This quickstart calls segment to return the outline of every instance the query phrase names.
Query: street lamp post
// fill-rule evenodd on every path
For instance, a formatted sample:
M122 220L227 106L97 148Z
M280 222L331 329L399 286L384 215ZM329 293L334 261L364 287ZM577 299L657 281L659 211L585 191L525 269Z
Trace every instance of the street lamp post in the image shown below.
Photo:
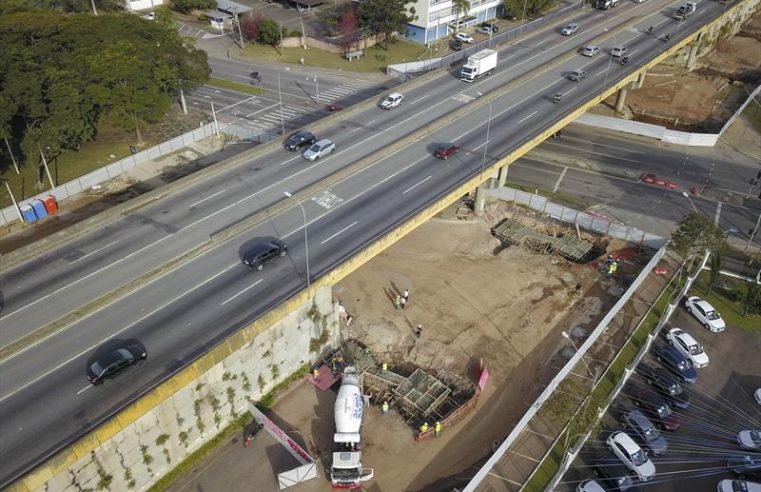
M481 171L481 175L483 176L485 166L485 162L487 153L487 149L489 138L490 127L490 123L492 116L492 103L490 100L488 104L489 106L489 115L488 119L487 124L486 138L484 144L484 150L482 158Z
M578 348L570 336L566 331L561 331L561 335L569 341L574 348L577 353L579 352ZM595 378L594 374L582 356L580 358L587 370L591 378L594 380Z
M304 221L304 233L305 247L306 269L306 279L308 295L311 297L310 269L309 264L308 237L308 230L307 232L308 225L305 210L301 202L297 200L297 203L302 212L303 217ZM285 191L284 195L289 198L293 196L291 192Z
M689 202L693 209L696 214L698 214L700 213L696 207L693 201L687 192L683 191L682 194L682 196L686 198Z

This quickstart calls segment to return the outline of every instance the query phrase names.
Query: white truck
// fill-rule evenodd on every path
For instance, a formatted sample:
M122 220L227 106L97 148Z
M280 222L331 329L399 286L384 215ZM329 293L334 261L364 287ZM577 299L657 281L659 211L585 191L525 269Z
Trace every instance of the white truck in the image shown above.
M467 82L472 82L479 77L490 74L497 67L497 58L498 54L496 51L489 49L485 49L468 57L466 64L461 68L460 79Z
M674 12L673 18L677 20L682 20L687 18L695 13L697 6L697 2L689 1L679 7L675 13Z
M330 475L333 488L357 489L361 487L361 483L373 478L374 470L362 468L362 460L360 428L362 423L364 402L362 397L358 378L354 367L345 367L343 375L342 383L339 389L334 408L334 414L336 429L334 436L334 449Z

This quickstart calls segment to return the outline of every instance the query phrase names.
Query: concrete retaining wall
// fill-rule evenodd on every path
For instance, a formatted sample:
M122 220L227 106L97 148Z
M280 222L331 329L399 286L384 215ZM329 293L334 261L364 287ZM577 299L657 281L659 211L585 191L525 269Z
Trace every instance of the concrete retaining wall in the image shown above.
M338 312L332 300L330 288L323 287L315 291L314 303L301 301L299 306L290 300L234 335L190 366L163 383L115 416L9 488L13 491L79 492L86 490L102 490L125 491L146 489L246 410L249 400L257 401L277 384L306 364L312 363L316 356L315 345L328 345L337 343ZM272 319L279 314L288 313L278 320Z

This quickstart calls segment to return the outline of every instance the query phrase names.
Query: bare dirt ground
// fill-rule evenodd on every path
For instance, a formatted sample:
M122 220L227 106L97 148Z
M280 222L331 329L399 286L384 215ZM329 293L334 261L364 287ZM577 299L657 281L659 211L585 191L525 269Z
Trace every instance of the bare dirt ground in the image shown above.
M370 491L443 490L445 481L437 481L472 467L490 454L494 441L503 439L557 369L550 362L564 345L560 332L578 326L591 330L621 292L602 282L598 273L588 265L573 264L558 257L533 253L519 247L502 248L488 231L506 213L504 204L488 208L484 219L459 220L438 218L430 221L335 286L334 294L355 319L342 335L362 340L378 355L384 355L392 366L408 361L426 369L466 375L469 364L482 360L492 376L474 411L437 439L415 443L412 429L395 410L384 418L375 404L368 409L363 430L365 466L375 468L375 478L365 486ZM303 383L276 404L271 417L300 438L320 462L322 472L330 464L335 392L323 392ZM239 460L240 443L237 437L176 485L173 490L217 490L222 483L232 492L239 488L222 479L235 473L248 490L275 491L274 479L262 477L288 468L266 437L259 444L268 450L263 461L241 472ZM404 310L396 310L392 301L395 293L410 289L410 302ZM325 477L298 486L301 491L327 490ZM419 322L423 327L422 335L417 339L412 330ZM258 487L250 488L256 476Z
M676 64L662 64L647 72L644 85L641 89L629 91L626 100L626 116L636 120L664 125L674 128L688 130L717 131L744 100L761 77L761 59L758 55L761 51L761 11L749 19L739 34L732 38L720 41L710 55L699 61L699 68L689 72L683 65L684 57L680 56ZM615 106L616 95L607 99L604 104L595 108L594 113L610 114Z

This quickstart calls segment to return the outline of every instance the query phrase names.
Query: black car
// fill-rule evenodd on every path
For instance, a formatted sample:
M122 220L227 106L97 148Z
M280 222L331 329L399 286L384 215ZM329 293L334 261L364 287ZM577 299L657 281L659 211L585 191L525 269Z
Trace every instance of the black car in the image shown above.
M737 456L733 456L728 459L727 466L729 469L738 475L743 476L749 473L754 476L759 472L761 472L761 457L748 455L739 455Z
M614 457L607 457L601 456L594 459L592 463L595 476L599 478L608 486L608 490L624 492L627 491L631 492L637 490L629 471L623 464Z
M654 391L648 388L641 388L632 396L632 400L635 406L640 407L646 415L660 425L663 430L676 431L680 425L679 419L673 414L669 405L661 396Z
M269 238L263 238L250 246L243 256L242 261L245 265L251 269L262 270L264 265L276 259L287 255L287 244L277 238L271 237Z
M689 406L690 401L689 397L674 375L665 369L660 367L654 368L641 363L636 370L643 378L661 394L666 397L669 403L678 408L685 409Z
M298 131L288 137L284 144L285 148L290 151L295 151L300 149L306 147L310 146L316 142L316 138L311 132L305 131Z
M461 41L457 39L452 39L449 44L450 48L455 51L458 51L462 49L463 45L462 41Z
M640 444L648 448L653 455L659 456L665 453L668 449L668 444L666 440L650 420L639 410L635 409L623 414L621 420L622 426L627 429L627 433L634 437Z
M684 382L690 384L696 383L697 379L697 372L690 360L682 354L679 350L672 346L664 343L655 343L651 349L651 355L667 369L677 376Z
M133 366L139 365L147 358L147 354L144 348L136 344L130 344L114 349L97 356L90 364L87 369L87 375L91 384L98 385L108 380L118 376Z

